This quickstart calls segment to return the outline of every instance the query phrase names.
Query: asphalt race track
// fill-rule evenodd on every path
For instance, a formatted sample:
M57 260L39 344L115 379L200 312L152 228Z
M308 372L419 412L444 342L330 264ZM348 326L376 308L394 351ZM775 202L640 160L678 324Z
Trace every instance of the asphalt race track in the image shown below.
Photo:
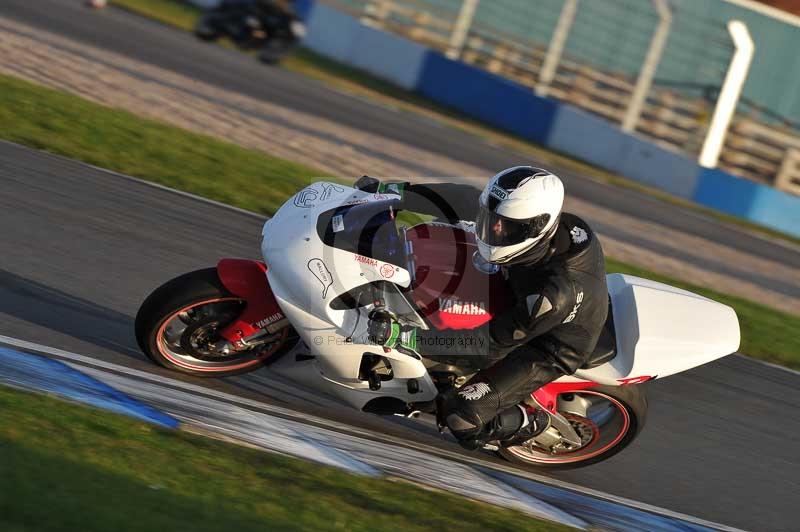
M0 15L125 55L222 88L322 117L344 125L370 132L486 169L487 177L502 168L519 164L531 158L490 144L474 136L444 126L429 119L370 103L361 98L332 91L324 84L282 69L263 67L245 54L200 42L190 35L113 8L97 11L86 10L80 0L3 0L0 4ZM764 239L690 210L677 208L636 192L606 185L561 169L554 168L564 179L569 195L639 218L696 235L757 256L800 269L800 248ZM612 237L630 241L633 236L619 228L604 224L597 228ZM749 281L765 285L779 292L795 288L752 277ZM710 259L697 264L702 267L728 269ZM420 168L421 175L431 175Z
M213 265L220 256L257 257L261 220L257 217L135 181L61 158L0 142L0 323L0 334L47 345L155 373L163 372L145 360L133 339L132 322L139 303L156 285L180 273ZM556 478L735 527L756 530L796 530L800 512L796 503L800 485L800 464L795 437L800 431L800 375L734 355L701 368L648 385L651 409L646 429L629 449L607 462L585 469L550 474ZM267 368L254 375L227 379L183 379L232 393L410 439L461 450L434 435L429 425L420 422L402 423L338 408L335 403L271 379Z

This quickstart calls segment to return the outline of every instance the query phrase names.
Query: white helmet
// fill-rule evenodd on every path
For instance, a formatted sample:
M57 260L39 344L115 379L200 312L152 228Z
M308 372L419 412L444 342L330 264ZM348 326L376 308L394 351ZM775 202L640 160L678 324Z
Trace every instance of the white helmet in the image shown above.
M476 227L477 244L479 253L484 260L494 264L507 264L517 258L523 259L527 262L537 262L546 256L558 225L564 198L563 182L556 176L545 170L528 166L518 166L501 171L489 181L480 196Z

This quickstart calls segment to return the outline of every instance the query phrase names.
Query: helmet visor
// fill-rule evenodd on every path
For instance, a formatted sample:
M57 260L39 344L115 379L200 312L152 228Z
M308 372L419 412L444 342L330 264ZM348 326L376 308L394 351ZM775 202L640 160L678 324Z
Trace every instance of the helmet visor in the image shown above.
M476 233L478 238L485 243L492 246L506 246L518 244L529 238L535 238L541 235L550 218L550 214L543 214L530 219L522 220L516 220L504 217L492 211L481 205L476 222Z

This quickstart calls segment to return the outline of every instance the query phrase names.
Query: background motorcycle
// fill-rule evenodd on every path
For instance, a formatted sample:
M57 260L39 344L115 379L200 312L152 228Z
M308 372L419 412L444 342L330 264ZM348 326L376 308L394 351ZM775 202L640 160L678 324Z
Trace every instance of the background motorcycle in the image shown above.
M259 49L258 57L261 61L271 64L277 63L290 51L305 34L305 28L291 8L288 1L272 0L224 0L216 6L203 13L195 26L195 35L202 40L213 41L222 37L228 37L242 49Z
M472 329L487 322L513 299L500 273L477 260L474 233L464 227L434 222L411 224L399 220L400 197L392 194L374 194L331 183L316 183L298 192L263 226L262 252L265 262L223 258L216 267L185 274L156 289L144 302L136 317L136 337L143 352L162 366L193 375L220 376L252 371L268 361L270 370L361 410L381 414L413 415L422 412L435 413L435 396L446 388L462 386L472 374L467 365L442 365L411 354L368 344L367 338L368 314L377 309L391 313L402 323L423 328ZM631 442L643 427L648 406L642 383L686 370L734 352L740 343L739 321L731 308L683 290L632 276L609 274L610 313L596 350L583 368L533 392L523 406L548 412L551 428L523 444L496 449L510 461L546 467L585 466L611 457Z

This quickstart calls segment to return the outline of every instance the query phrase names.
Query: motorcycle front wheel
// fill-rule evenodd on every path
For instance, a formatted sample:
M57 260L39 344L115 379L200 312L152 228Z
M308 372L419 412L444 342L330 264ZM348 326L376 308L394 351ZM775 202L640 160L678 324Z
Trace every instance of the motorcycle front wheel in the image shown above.
M558 404L559 412L567 419L581 439L581 444L575 447L563 445L557 445L546 449L536 445L532 440L519 445L501 447L498 452L506 459L515 463L550 469L565 469L581 467L597 463L612 457L631 443L644 426L647 412L647 401L643 385L631 385L619 387L605 386L560 394Z
M276 333L259 339L259 343L248 349L227 352L220 347L224 342L218 332L238 317L247 304L243 299L229 292L222 284L214 267L188 273L169 281L150 294L141 305L135 320L135 334L140 348L154 362L169 369L196 376L217 377L241 374L255 370L268 360L274 360L290 348L291 328L287 327Z

